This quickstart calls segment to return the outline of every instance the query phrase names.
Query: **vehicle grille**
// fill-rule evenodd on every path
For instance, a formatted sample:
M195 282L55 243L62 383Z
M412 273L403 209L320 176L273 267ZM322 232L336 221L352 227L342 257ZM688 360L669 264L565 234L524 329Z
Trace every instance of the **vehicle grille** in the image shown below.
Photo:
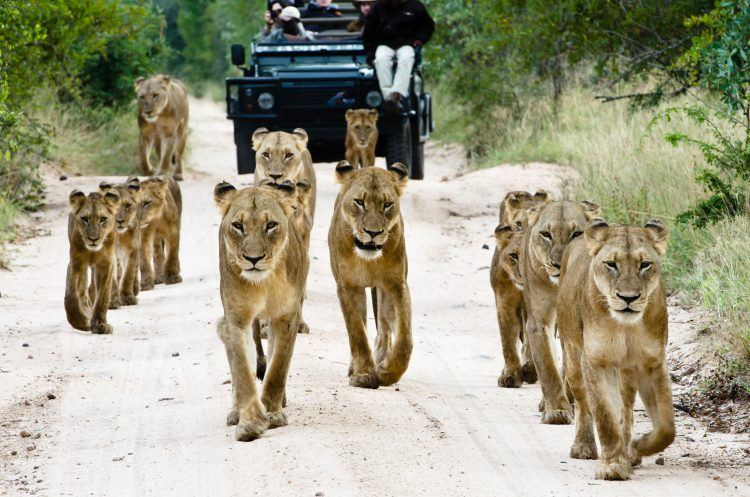
M346 109L326 109L322 111L319 107L314 110L310 109L294 108L285 107L282 112L281 116L284 123L298 127L307 127L346 128L345 115Z
M302 89L286 89L282 90L281 102L284 107L305 107L309 108L314 107L316 108L327 107L330 100L335 98L342 90L339 88L306 88ZM355 98L354 94L350 89L345 96L348 98Z

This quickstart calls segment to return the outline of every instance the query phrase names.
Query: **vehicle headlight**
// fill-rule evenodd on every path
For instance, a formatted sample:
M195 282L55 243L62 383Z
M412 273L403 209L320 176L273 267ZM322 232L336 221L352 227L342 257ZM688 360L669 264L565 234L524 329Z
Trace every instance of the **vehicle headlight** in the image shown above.
M261 109L266 111L272 109L275 103L275 97L270 93L265 92L260 94L258 98L258 104Z
M374 90L367 93L366 98L366 102L369 106L374 107L378 107L382 104L383 100L381 93Z

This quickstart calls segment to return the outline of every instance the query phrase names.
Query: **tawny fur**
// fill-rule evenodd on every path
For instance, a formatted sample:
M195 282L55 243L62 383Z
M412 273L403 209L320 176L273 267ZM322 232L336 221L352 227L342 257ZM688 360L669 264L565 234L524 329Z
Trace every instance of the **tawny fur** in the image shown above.
M189 109L186 88L180 80L163 75L157 75L149 79L140 78L134 82L139 109L138 124L140 133L139 138L139 156L142 175L166 175L182 181L183 175L182 161L187 138ZM158 162L155 172L150 161L151 149L155 149Z
M113 277L115 268L116 226L115 218L120 204L120 196L115 190L104 193L94 192L87 195L75 189L68 197L72 210L68 222L68 234L70 245L70 257L67 273L64 304L68 321L74 328L96 334L109 334L113 332L112 326L107 323L107 313L110 303ZM91 272L92 287L89 292L89 268Z
M299 191L297 195L299 208L295 215L305 248L309 252L310 236L314 220L316 201L316 176L311 156L307 148L308 138L307 133L301 128L295 129L292 133L280 132L270 132L265 128L259 128L254 133L252 137L253 148L256 152L256 169L254 175L254 183L257 187L267 182L278 186L288 181L297 186ZM309 328L303 318L300 323L299 333L309 333Z
M392 165L388 170L372 167L357 169L343 160L336 168L337 179L342 185L336 201L328 236L331 268L336 282L339 301L348 332L351 355L349 374L350 385L372 389L397 382L407 369L412 352L411 303L407 279L407 261L403 221L400 211L400 198L408 177L408 169L400 163ZM374 288L373 295L377 305L376 315L377 329L374 360L366 334L366 298L365 289Z
M218 324L218 333L225 346L232 376L233 394L233 405L227 418L228 425L236 424L236 438L242 442L258 438L266 429L287 425L287 419L282 409L285 397L285 385L300 319L301 304L309 265L307 252L293 217L294 200L274 190L252 187L238 191L226 182L216 186L214 196L222 214L219 236L220 285L224 315ZM261 357L254 358L255 350L250 345L250 335L254 324L261 320L269 322L269 366L264 382L262 396L257 390L255 367L260 368ZM259 330L252 330L252 336L257 347L260 341Z
M375 152L379 134L377 126L378 112L373 109L349 109L346 113L347 129L345 141L345 158L354 168L370 167L375 165Z
M544 397L542 413L542 424L568 424L572 422L573 412L552 350L556 323L557 284L563 251L571 240L582 235L587 221L599 215L599 207L589 202L556 201L532 207L528 211L528 226L524 237L522 266L524 305L526 309L525 336L529 343L533 359Z
M551 201L546 192L540 190L534 194L523 191L515 191L507 193L500 205L500 224L495 230L496 245L490 270L490 281L494 293L504 361L504 368L498 380L498 386L517 389L523 382L536 383L537 377L528 341L524 339L523 330L525 319L522 288L523 284L520 274L520 262L523 245L523 235L527 222L527 209L546 202ZM522 341L523 365L518 353L518 341Z
M120 206L115 217L117 231L115 257L116 270L113 279L110 309L115 309L123 305L137 305L137 297L139 290L138 277L141 236L140 223L140 218L142 206L142 192L138 178L130 177L125 183L115 184L104 182L100 184L100 191L116 190L120 196L121 200Z
M599 479L618 480L629 478L633 466L640 464L641 458L664 450L674 440L675 432L671 385L665 360L665 352L668 336L668 316L664 289L660 276L663 255L667 247L668 237L666 227L659 221L649 221L645 228L612 226L599 219L589 223L582 238L571 242L563 257L558 302L558 330L564 344L566 376L576 402L576 434L570 453L573 458L596 459L597 451L593 424L595 420L602 451L602 462L595 475ZM636 392L640 393L653 427L652 431L631 441L633 410Z
M150 177L141 183L143 194L143 202L141 220L141 249L140 258L141 280L141 290L148 290L153 289L154 285L162 283L171 284L181 283L179 254L180 242L182 202L181 193L178 183L174 180L164 176Z

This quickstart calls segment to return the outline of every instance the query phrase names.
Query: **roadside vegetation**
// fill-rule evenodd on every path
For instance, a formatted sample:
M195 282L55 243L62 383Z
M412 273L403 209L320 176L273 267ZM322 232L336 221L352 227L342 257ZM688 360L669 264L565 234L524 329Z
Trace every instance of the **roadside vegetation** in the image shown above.
M750 116L748 112L750 78L750 2L651 1L630 3L565 1L556 3L477 0L471 7L451 0L429 4L440 23L438 39L429 52L430 73L441 73L436 92L437 138L463 143L477 168L512 162L544 161L569 165L578 172L578 179L566 186L567 197L596 200L609 220L640 225L649 217L659 217L671 225L671 241L666 262L666 284L685 304L700 305L712 312L704 337L711 362L719 366L715 376L700 386L707 392L722 387L717 399L749 398L750 388L750 246L747 235L750 224ZM464 64L450 66L456 58Z

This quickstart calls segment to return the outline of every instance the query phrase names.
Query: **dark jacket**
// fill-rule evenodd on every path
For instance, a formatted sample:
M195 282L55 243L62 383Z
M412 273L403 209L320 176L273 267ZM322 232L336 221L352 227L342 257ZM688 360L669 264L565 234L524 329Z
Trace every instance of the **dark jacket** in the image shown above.
M365 50L370 58L374 57L375 49L380 45L385 45L395 50L404 45L413 45L418 39L423 45L429 41L435 29L435 23L424 5L418 0L403 0L395 5L389 0L379 0L366 18L363 33L363 42Z
M342 14L337 5L332 3L327 7L323 7L318 5L312 0L305 9L301 13L301 18L330 18L341 17ZM322 25L311 24L307 26L308 30L316 32L325 31L323 30L330 29Z

